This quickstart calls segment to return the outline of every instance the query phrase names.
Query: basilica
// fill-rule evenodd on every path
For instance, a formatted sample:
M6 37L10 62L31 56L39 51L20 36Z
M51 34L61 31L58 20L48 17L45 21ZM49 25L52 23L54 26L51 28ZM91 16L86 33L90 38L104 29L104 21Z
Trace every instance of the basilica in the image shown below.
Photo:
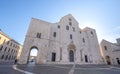
M35 60L35 64L75 64L100 64L102 61L100 53L100 50L97 35L95 29L94 29L87 27L83 29L79 28L79 24L74 17L70 14L67 15L61 18L59 22L53 23L47 22L39 19L33 18L32 18L26 35L24 43L22 52L19 60L19 64L27 64L29 61L30 57L30 53L33 48L37 49L37 55L34 60Z

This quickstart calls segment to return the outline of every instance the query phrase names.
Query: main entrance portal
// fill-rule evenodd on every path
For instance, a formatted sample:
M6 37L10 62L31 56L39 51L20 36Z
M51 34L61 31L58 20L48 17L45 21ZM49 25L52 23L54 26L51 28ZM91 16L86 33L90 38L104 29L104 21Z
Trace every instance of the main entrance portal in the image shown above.
M69 52L69 58L70 62L74 62L74 53L71 49Z

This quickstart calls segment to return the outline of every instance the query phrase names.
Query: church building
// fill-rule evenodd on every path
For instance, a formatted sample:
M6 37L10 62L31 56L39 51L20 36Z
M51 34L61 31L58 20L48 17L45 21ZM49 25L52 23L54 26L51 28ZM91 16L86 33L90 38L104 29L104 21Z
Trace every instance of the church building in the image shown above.
M31 20L30 25L27 32L24 43L21 55L19 60L19 64L27 64L29 61L30 57L30 53L32 49L37 49L37 55L34 60L36 64L75 64L100 64L102 60L101 58L99 45L97 35L95 29L94 29L87 27L83 29L79 28L79 24L74 17L70 14L68 14L60 19L60 21L56 23L52 23L44 21L39 19L33 18Z
M117 43L113 43L103 39L100 44L100 49L102 58L104 63L110 65L120 65L120 38L116 39Z

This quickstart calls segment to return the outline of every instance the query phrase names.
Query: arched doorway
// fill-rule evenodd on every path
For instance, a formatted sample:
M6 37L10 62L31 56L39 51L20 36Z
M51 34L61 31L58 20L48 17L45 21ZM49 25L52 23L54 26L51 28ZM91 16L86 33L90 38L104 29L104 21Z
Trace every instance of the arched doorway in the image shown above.
M69 53L68 57L69 55L69 60L70 62L74 62L75 60L75 56L76 48L73 42L72 40L68 46L68 55Z
M110 57L109 56L104 57L106 58L106 61L109 66L111 64Z
M73 50L70 50L69 53L69 60L70 62L74 62L74 54Z
M35 64L36 62L38 52L38 48L36 47L32 47L30 50L29 56L28 59L28 64Z

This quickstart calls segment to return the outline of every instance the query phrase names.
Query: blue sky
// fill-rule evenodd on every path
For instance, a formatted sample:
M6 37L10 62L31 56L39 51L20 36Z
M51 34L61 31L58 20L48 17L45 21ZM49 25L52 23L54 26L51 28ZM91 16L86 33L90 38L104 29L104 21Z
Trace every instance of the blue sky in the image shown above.
M17 41L22 44L23 44L24 40L31 18L32 17L44 20L50 22L54 23L59 21L61 17L62 17L70 13L71 14L74 16L79 23L80 28L82 29L85 27L90 27L96 29L99 41L99 42L103 39L105 39L112 42L116 42L115 39L120 37L120 0L0 0L0 27L4 32Z

